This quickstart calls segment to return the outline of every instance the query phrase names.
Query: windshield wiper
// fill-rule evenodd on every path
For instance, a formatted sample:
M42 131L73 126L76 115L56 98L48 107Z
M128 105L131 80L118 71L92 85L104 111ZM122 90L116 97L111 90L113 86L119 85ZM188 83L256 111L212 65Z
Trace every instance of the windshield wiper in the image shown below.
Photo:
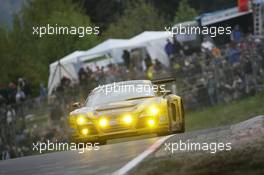
M152 98L156 96L141 96L143 97L138 97L126 99L125 101L134 100L146 98Z

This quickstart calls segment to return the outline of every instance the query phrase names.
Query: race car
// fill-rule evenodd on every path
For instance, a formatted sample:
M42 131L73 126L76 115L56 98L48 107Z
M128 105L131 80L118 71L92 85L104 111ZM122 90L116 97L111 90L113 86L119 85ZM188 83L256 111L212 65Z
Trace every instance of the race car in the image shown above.
M107 140L117 138L131 136L154 133L158 135L165 135L173 133L185 132L184 113L183 102L181 98L165 88L164 84L170 82L174 81L174 79L169 78L154 81L144 80L134 80L108 84L94 88L88 96L84 104L76 103L73 106L77 108L70 113L68 120L70 129L70 137L72 141L80 143L81 142L90 142L102 144L106 144Z

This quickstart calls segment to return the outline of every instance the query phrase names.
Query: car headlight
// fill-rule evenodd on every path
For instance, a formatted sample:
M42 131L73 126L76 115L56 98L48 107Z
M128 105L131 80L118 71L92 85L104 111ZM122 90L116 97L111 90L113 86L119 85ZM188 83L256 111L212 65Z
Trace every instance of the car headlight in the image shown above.
M156 116L159 112L159 108L156 106L150 106L148 110L148 113L151 115Z
M156 125L156 121L154 119L151 119L147 120L147 123L149 127L154 127Z
M127 115L123 116L123 119L122 119L125 124L131 124L133 121L133 119L131 115Z
M76 122L78 125L82 125L86 123L87 121L86 117L81 115L82 116L78 116Z
M99 120L99 124L101 127L105 127L109 124L108 123L107 119L103 118Z
M90 131L86 128L83 128L81 131L83 135L87 135L89 132Z

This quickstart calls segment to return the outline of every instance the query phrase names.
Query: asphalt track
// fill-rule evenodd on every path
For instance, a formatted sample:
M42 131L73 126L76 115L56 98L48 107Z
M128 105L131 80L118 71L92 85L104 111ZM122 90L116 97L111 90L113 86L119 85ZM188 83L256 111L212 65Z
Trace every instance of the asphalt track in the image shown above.
M96 175L100 175L111 174L122 167L143 152L155 142L160 138L158 137L154 138L151 138L140 140L126 142L106 145L100 146L100 150L96 151L87 151L82 154L78 153L78 151L69 151L57 152L33 156L24 157L20 158L12 159L4 161L0 161L0 175L56 175L60 174L69 175L83 174L87 175L91 174Z

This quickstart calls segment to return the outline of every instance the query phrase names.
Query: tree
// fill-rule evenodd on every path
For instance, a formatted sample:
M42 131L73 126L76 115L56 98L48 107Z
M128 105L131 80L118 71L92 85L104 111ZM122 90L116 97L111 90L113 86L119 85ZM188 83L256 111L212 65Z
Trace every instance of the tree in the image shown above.
M141 1L135 1L134 3L129 5L125 10L123 15L114 23L110 25L108 29L104 34L104 38L112 37L113 38L129 38L147 30L164 30L165 22L164 18L157 11L151 4L145 3Z
M188 1L186 0L181 0L181 1L177 9L176 14L174 18L174 24L175 24L186 21L193 20L193 18L197 16L197 13L195 9L189 6Z
M6 70L6 66L7 68L6 64L4 67L3 62L4 64L8 57L8 54L9 50L8 45L9 47L8 42L7 29L0 27L0 39L1 37L0 42L0 63L2 63L2 65L0 67L1 76L0 76L2 81L1 83L0 81L0 86L2 82L5 82L8 78L8 76Z
M89 18L84 12L80 5L72 2L72 0L58 0L54 1L38 0L32 0L23 6L20 14L14 16L12 28L8 31L0 28L1 38L3 37L5 43L0 42L0 56L1 62L5 63L6 66L1 71L5 72L5 77L0 77L0 83L9 83L6 81L14 81L19 76L24 77L37 87L40 82L47 82L49 71L49 64L77 50L86 50L98 43L98 37L94 35L85 35L84 37L80 37L77 35L46 35L40 38L38 35L32 35L33 27L47 26L48 24L51 26L86 27L90 26L94 27Z
M110 24L115 21L118 15L122 15L124 11L131 2L133 0L111 0L106 2L105 0L73 0L82 3L85 9L87 15L91 17L92 22L96 24L105 29ZM237 0L188 0L191 6L196 9L200 13L204 13L221 9L224 9L236 6ZM163 13L165 18L169 21L173 21L175 15L175 11L178 7L179 3L179 0L141 0L141 1L150 3L156 8L159 13Z

